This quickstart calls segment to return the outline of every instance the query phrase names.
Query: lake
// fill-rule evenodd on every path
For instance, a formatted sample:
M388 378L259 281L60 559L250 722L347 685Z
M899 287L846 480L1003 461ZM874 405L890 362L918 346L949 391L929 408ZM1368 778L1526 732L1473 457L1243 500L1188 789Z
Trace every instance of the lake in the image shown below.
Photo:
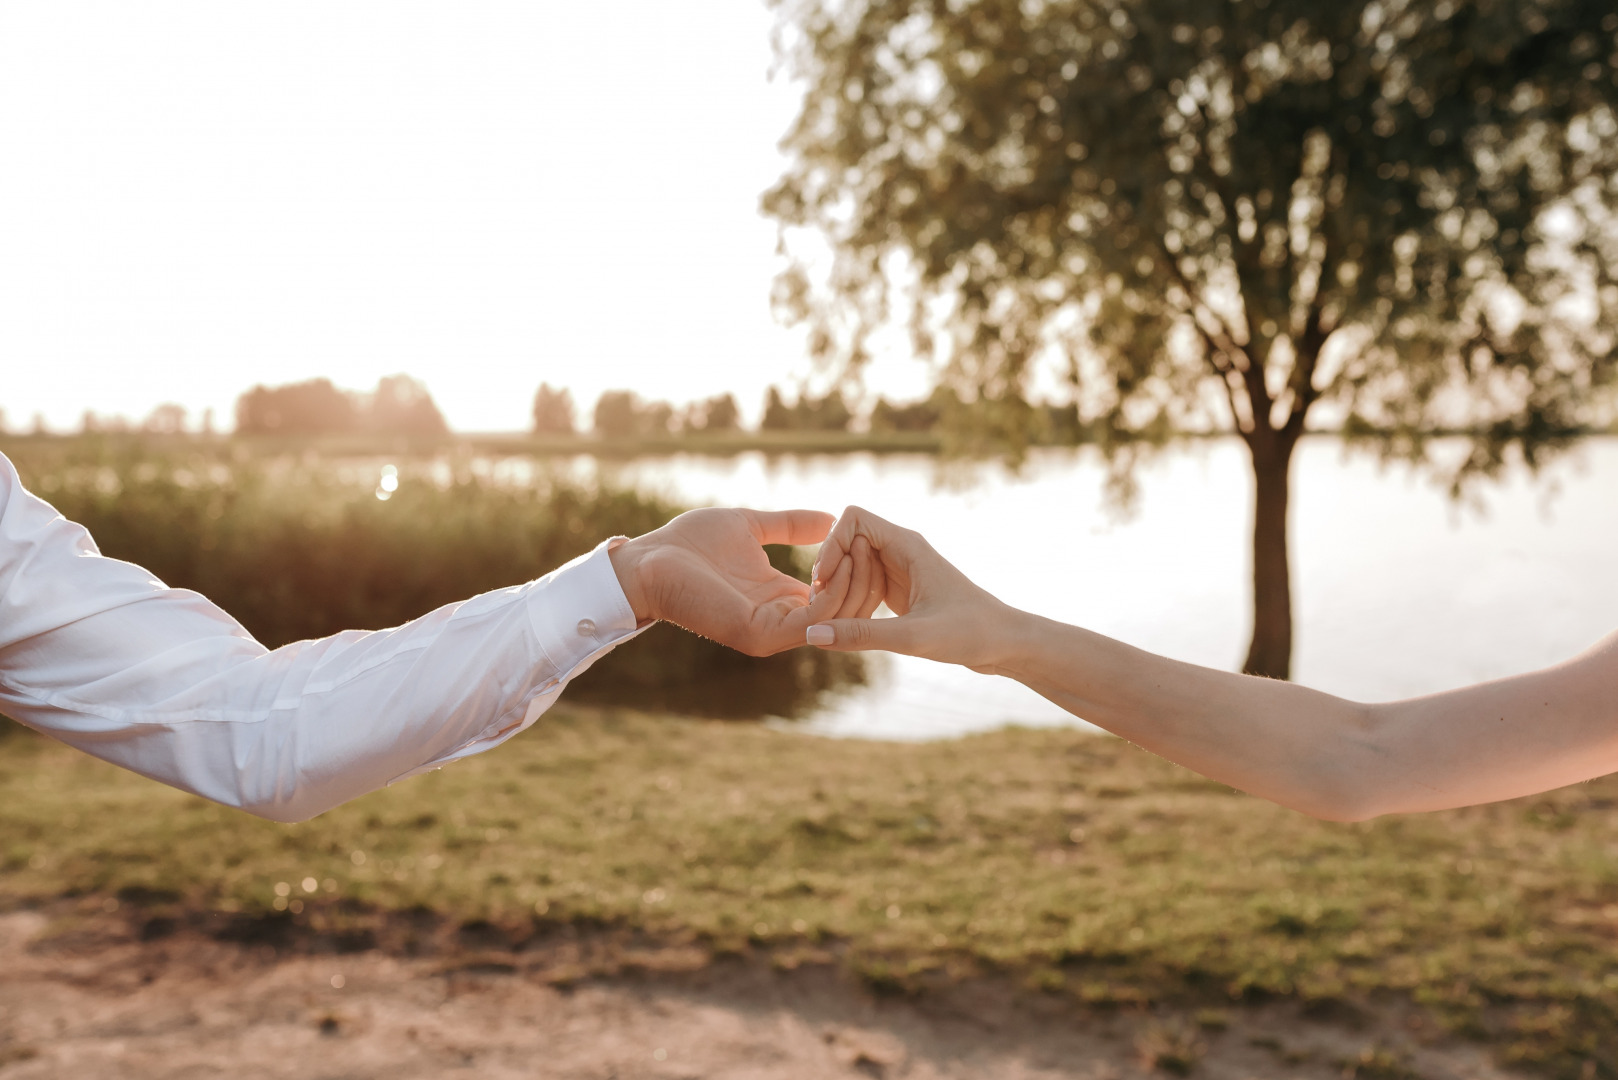
M1479 488L1479 507L1456 505L1435 482L1405 466L1386 466L1328 436L1303 442L1294 466L1292 535L1296 682L1360 701L1393 700L1525 671L1567 658L1618 627L1618 438L1589 439L1534 478L1519 468ZM1018 471L993 462L943 463L927 455L683 455L616 463L577 458L571 468L690 503L838 509L853 502L923 533L958 567L1008 603L1186 661L1233 670L1245 654L1249 624L1251 486L1245 448L1232 439L1181 443L1161 451L1139 469L1139 501L1127 517L1106 509L1103 462L1094 450L1036 450ZM1039 726L1079 722L1016 682L908 657L882 656L869 685L831 697L798 727L827 735L903 739L946 737L1009 724Z

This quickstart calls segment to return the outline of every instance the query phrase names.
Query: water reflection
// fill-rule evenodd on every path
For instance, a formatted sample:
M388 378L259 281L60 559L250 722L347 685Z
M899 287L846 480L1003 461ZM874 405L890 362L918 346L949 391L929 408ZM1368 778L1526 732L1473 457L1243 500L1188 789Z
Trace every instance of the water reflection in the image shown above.
M800 649L762 658L746 656L666 624L659 624L632 642L613 650L567 689L569 702L629 705L635 708L727 720L754 720L764 717L795 719L813 716L834 693L846 693L865 685L867 665L863 656Z

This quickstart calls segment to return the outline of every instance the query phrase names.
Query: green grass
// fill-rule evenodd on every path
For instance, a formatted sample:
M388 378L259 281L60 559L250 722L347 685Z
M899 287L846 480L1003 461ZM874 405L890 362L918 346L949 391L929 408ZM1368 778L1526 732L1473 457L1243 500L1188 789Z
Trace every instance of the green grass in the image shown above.
M917 746L822 740L767 729L560 708L515 743L292 827L267 823L181 795L26 734L7 738L0 759L0 890L11 902L73 895L142 898L172 909L274 916L279 882L303 908L294 922L357 921L423 906L452 920L526 929L563 922L615 927L721 951L759 949L778 957L837 956L879 988L899 991L991 971L1099 1008L1152 1001L1223 1013L1255 1000L1295 998L1327 1011L1390 995L1414 1000L1456 1031L1492 1041L1504 1061L1571 1076L1592 1060L1604 1076L1618 1071L1618 781L1599 781L1532 800L1354 825L1321 824L1206 781L1112 739L1079 733L1014 731Z

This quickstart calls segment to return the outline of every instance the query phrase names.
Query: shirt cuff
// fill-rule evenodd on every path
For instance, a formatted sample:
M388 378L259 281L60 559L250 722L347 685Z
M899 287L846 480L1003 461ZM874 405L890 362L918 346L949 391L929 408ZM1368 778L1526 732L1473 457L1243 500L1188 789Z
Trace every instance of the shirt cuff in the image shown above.
M593 551L574 560L534 582L525 600L535 637L551 664L554 681L565 683L615 645L635 634L640 628L610 560L609 551L621 537L601 542Z
M500 745L527 728L553 704L565 686L618 644L630 640L653 624L638 625L607 553L624 538L615 537L601 543L591 552L524 586L523 599L535 638L548 662L549 672L534 685L521 719L473 740L388 782L392 784Z

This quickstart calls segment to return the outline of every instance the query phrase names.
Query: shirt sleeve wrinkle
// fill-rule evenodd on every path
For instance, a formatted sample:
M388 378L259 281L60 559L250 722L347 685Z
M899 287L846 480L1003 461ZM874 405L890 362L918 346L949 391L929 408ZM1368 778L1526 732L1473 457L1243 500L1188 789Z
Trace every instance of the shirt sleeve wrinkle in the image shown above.
M479 595L386 631L350 631L269 651L200 594L168 587L138 566L99 556L87 532L23 489L10 462L0 455L0 705L18 720L98 756L188 791L279 820L298 820L397 779L497 745L533 723L567 681L638 630L604 546L537 581Z

